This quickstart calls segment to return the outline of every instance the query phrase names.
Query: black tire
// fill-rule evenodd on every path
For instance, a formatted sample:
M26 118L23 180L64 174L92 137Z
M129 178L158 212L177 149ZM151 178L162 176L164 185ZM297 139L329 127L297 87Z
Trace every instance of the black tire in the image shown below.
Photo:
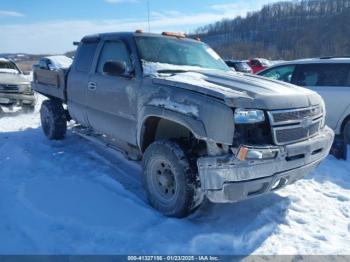
M345 144L346 142L349 146L350 144L350 120L348 120L346 124L345 123L343 131L344 138Z
M191 169L188 160L180 146L176 143L171 141L156 141L149 146L144 153L143 162L143 182L150 204L156 209L166 216L181 218L186 217L195 210L199 203L196 203L195 199L196 189L196 175Z
M22 105L22 111L25 113L33 113L35 110L35 105Z
M42 128L46 136L51 140L60 140L64 138L67 130L67 125L66 114L61 102L53 100L46 100L42 103L40 111L41 121Z

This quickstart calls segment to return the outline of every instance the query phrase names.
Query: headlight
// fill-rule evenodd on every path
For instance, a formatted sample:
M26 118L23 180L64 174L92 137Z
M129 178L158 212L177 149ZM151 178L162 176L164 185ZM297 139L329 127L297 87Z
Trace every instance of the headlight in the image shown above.
M234 116L235 124L246 124L257 123L265 121L265 116L263 111L262 110L258 110L248 109L237 108L235 111Z
M19 92L30 92L31 90L31 85L29 84L21 84L19 85L18 86Z

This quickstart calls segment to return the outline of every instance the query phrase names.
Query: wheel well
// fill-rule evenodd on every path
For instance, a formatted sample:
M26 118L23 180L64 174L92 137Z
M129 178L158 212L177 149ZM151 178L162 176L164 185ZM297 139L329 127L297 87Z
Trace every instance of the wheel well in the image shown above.
M141 147L142 152L144 152L150 144L157 140L174 140L183 141L190 145L193 143L200 145L200 148L206 147L206 143L204 141L196 139L192 131L186 127L174 121L158 117L149 117L145 122L143 126L142 132Z
M347 122L350 121L350 115L348 115L343 121L341 126L341 130L340 131L342 135L344 133L344 129Z

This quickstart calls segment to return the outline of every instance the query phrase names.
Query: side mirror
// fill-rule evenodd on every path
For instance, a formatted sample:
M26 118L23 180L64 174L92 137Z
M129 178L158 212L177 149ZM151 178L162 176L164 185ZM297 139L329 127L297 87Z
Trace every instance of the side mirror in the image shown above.
M119 61L108 61L104 64L103 68L103 72L108 75L113 76L120 76L125 75L125 74L127 71L127 67L125 62Z

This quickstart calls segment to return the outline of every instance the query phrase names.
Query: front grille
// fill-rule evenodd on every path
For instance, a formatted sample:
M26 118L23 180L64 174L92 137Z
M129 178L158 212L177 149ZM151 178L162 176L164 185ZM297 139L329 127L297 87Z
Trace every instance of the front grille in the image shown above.
M17 85L5 84L0 84L0 92L11 93L17 93L19 91L19 87Z
M272 111L268 112L269 117L272 128L273 137L275 144L280 145L287 144L299 141L305 140L318 134L321 127L322 120L323 114L322 109L319 105L318 107L314 107L301 109L292 110Z
M299 127L280 129L275 131L275 138L278 144L286 144L292 141L299 141L309 137L316 135L318 131L320 126L320 122L315 122L317 123L314 123L308 127Z
M283 111L274 112L272 113L273 119L273 123L276 124L283 124L293 122L297 122L307 117L312 117L310 118L318 117L322 116L322 110L320 106L309 108L304 109L300 109L292 111L283 112Z

